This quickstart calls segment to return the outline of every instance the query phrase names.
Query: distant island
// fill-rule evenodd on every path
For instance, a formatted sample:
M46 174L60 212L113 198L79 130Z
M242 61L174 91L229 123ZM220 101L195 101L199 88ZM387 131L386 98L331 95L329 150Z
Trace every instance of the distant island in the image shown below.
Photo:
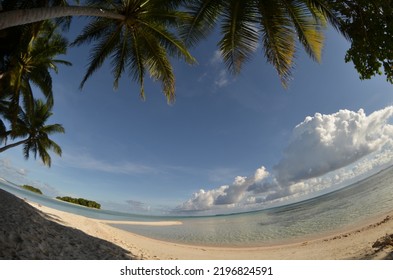
M99 209L101 208L101 205L98 203L94 201L83 199L85 198L74 198L66 196L64 197L59 197L59 196L55 198L57 199L68 202L80 205L87 207Z
M43 194L41 190L32 186L28 185L24 185L20 187L26 190L30 190L28 191L34 192L38 194L42 194L41 195Z

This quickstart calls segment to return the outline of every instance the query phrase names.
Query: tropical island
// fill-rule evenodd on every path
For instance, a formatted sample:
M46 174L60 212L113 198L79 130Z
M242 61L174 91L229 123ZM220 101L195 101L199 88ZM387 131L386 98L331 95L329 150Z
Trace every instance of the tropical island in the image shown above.
M32 186L28 185L25 185L21 186L21 188L35 193L43 195L41 194L43 194L41 190Z
M101 205L98 203L94 201L85 199L83 198L74 198L67 196L62 197L58 196L56 199L76 204L87 207L99 209L101 208Z

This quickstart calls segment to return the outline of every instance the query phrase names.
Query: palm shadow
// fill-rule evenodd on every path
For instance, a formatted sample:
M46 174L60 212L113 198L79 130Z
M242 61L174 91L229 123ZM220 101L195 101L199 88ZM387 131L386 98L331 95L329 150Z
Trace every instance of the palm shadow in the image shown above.
M0 189L0 259L28 259L51 260L123 260L136 259L138 258L125 249L107 241L89 235L77 229L64 226L58 223L60 220L59 216L45 214L11 194Z

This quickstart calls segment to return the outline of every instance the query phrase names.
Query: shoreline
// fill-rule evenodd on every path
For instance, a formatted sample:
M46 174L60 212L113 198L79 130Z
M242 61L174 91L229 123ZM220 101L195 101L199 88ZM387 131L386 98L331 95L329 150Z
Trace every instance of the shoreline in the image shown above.
M393 233L393 211L373 219L367 220L364 224L348 228L342 231L321 235L310 240L304 240L293 243L266 245L255 247L226 247L195 245L176 243L154 239L116 228L107 223L112 221L105 221L88 218L46 207L30 204L44 213L60 216L65 225L72 226L96 237L101 238L120 246L142 259L180 259L184 260L197 259L275 259L279 260L294 259L302 260L307 259L379 259L392 258L393 247L387 246L378 251L372 247L377 240ZM86 227L87 221L95 226L91 228ZM163 222L157 226L165 226L167 222Z
M15 197L9 205L12 209L0 210L8 215L0 218L8 219L9 211L15 210L16 215L23 217L26 226L34 229L40 226L27 219L32 215L20 211L32 211L48 221L38 221L44 223L50 222L62 227L56 229L56 237L53 233L49 236L54 239L52 246L53 251L43 255L39 255L35 258L23 255L8 256L0 254L0 259L52 259L59 257L56 259L122 259L171 260L177 259L184 260L213 260L217 259L224 260L245 260L249 259L282 260L323 260L366 259L393 259L393 210L381 217L366 221L360 225L337 232L290 244L279 244L254 247L216 247L189 245L158 240L149 238L110 226L113 221L96 220L47 207L33 202L28 202ZM84 255L78 252L78 246L82 246L91 241L95 243L88 247L92 251ZM72 250L75 255L61 257L56 246L61 246L62 250ZM75 239L67 245L64 237L67 230L74 230L71 234ZM101 251L93 252L93 251L104 246L107 253L103 256ZM152 222L157 226L164 226L168 223ZM16 237L3 238L5 244ZM4 234L7 230L3 222L1 226ZM24 238L33 238L32 233L22 237ZM40 237L46 241L40 241L44 245L47 241L45 236ZM2 245L2 237L0 231L0 248ZM5 206L0 201L0 208ZM40 243L38 247L45 247ZM18 248L24 252L25 248ZM56 240L61 236L62 240ZM45 250L51 250L50 246ZM11 200L7 195L6 199ZM88 239L78 239L79 237ZM24 244L28 246L34 245Z

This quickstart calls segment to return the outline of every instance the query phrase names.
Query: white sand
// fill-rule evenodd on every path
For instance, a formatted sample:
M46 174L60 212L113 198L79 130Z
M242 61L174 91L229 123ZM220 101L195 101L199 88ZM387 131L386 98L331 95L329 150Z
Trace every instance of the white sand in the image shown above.
M79 229L88 234L111 242L131 252L132 254L144 259L182 259L184 260L195 259L302 259L382 259L392 257L393 247L386 246L381 251L377 252L372 246L377 239L393 233L393 212L389 216L385 216L367 224L343 233L295 244L266 247L250 248L235 248L205 247L177 244L152 239L141 236L109 226L104 222L75 215L44 207L37 207L43 212L60 217L63 224L69 226ZM160 225L165 226L165 222Z

